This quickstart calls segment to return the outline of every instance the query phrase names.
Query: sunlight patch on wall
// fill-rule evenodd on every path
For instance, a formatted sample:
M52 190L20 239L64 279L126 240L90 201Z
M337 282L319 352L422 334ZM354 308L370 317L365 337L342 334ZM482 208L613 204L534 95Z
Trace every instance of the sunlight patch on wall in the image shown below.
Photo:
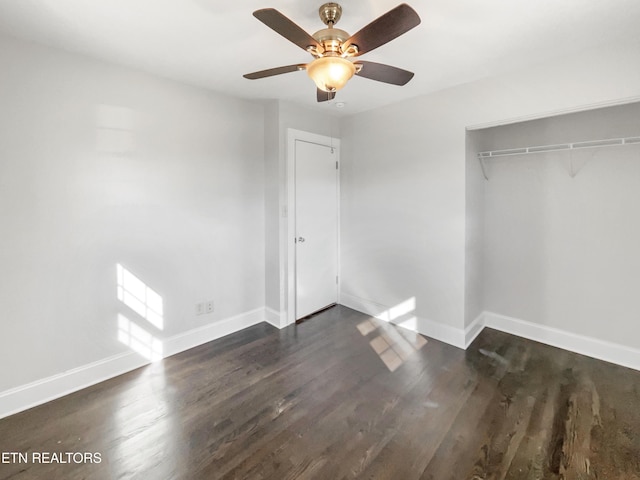
M145 358L151 361L157 361L163 359L163 348L162 341L156 338L150 333L120 313L118 316L118 340Z
M380 313L375 316L378 319L386 321L391 322L403 316L415 311L416 305L416 297L412 297L392 307L387 310Z
M141 280L121 265L117 263L117 298L152 325L160 330L164 329L163 308L163 299L159 294L150 288Z
M414 315L412 315L416 308L416 297L411 297L406 300L392 307L375 314L373 315L376 319L391 323L416 332L418 331L418 318Z

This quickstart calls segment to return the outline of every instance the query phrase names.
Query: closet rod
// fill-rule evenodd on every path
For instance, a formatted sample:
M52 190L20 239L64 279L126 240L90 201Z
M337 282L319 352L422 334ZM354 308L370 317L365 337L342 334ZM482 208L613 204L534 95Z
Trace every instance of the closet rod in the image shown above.
M640 144L640 136L635 136L631 137L626 137L587 141L539 146L517 148L491 151L479 152L477 156L480 162L484 178L488 181L488 177L485 170L484 160L499 157L558 151L614 146L636 145Z

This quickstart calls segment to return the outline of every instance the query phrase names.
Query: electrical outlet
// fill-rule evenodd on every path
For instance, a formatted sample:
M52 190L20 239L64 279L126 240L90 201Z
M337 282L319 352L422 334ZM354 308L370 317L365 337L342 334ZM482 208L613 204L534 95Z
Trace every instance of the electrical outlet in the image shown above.
M213 300L211 300L206 302L206 313L212 313L214 310L214 304Z

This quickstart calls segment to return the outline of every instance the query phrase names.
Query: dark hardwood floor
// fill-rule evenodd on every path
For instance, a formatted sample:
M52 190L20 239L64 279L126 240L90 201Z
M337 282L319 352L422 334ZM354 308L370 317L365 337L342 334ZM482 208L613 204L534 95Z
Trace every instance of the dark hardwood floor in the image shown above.
M29 462L0 463L0 479L295 479L336 479L351 478L407 480L414 479L640 479L640 373L492 330L485 330L466 352L373 319L339 305L303 323L280 331L264 323L14 416L0 420L0 452L23 452L29 456ZM99 452L101 463L32 463L33 452Z

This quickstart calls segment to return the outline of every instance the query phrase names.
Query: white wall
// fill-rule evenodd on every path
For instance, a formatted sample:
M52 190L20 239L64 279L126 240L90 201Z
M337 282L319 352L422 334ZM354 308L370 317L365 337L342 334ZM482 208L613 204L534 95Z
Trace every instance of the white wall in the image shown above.
M230 98L62 52L4 38L0 40L0 193L0 217L2 221L0 240L0 365L0 391L130 350L118 340L118 314L125 314L160 340L264 305L264 229L263 106ZM147 324L116 299L116 267L119 262L163 297L165 326L161 331ZM195 302L215 299L214 314L195 316Z
M507 157L487 161L485 253L485 307L488 311L603 340L638 348L640 308L640 250L640 145ZM640 103L595 110L478 131L481 151L640 135Z
M280 303L281 279L280 268L280 205L281 201L280 194L281 187L280 130L280 107L279 102L274 100L265 104L264 126L265 146L264 168L265 172L265 306L272 311L272 315L278 315L281 308ZM272 322L279 326L279 318L271 318Z
M344 121L343 165L341 181L343 188L341 220L342 238L341 252L342 294L387 308L415 303L412 313L420 318L458 327L464 311L464 159L465 155L464 128L454 116L439 119L428 97L422 97L414 101L350 117Z
M408 324L423 332L461 346L465 344L465 278L467 246L482 240L467 236L466 227L469 223L465 200L466 174L480 175L479 170L465 173L465 127L525 117L545 116L551 112L574 110L601 103L616 102L626 98L640 98L640 65L637 61L639 45L612 45L506 75L456 87L395 105L351 116L343 120L342 221L342 293L388 309L415 297L414 319L407 318Z

